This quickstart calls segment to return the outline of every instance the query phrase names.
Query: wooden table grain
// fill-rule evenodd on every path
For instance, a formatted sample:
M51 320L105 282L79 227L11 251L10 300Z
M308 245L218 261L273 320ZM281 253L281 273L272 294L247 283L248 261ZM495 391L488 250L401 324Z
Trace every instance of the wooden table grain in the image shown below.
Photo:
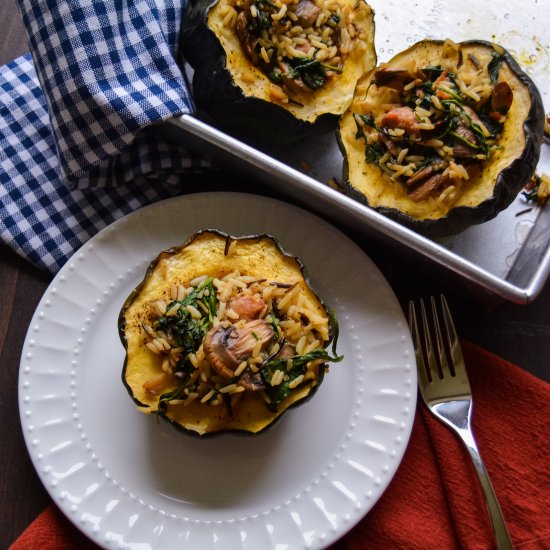
M0 245L0 365L3 378L0 388L0 419L2 427L3 450L0 454L0 548L7 548L25 528L51 501L36 474L25 446L20 426L18 404L18 374L21 351L30 320L39 301L54 276L34 267L4 245ZM434 276L418 270L411 262L372 243L362 236L349 234L378 265L405 307L409 296L445 291L454 314L458 330L461 336L474 342L510 361L545 381L550 382L550 283L546 286L534 303L529 305L501 304L488 309L487 304L455 290L450 282L440 275ZM5 63L27 51L26 39L15 0L1 0L0 5L0 19L2 26L0 37L0 63Z

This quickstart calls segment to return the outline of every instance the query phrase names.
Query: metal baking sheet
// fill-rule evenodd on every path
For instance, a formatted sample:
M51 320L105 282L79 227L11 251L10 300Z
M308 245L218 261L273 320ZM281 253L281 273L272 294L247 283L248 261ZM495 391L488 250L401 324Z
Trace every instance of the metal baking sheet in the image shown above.
M493 220L470 228L458 235L437 241L427 239L347 197L329 185L331 179L341 180L342 160L334 135L328 134L291 147L259 148L239 140L217 129L213 123L199 113L194 116L187 115L168 123L166 133L176 139L183 139L204 154L247 170L280 193L283 198L294 199L327 217L366 234L403 247L408 251L438 265L469 284L497 297L516 303L532 302L542 289L550 273L550 204L544 207L528 204L520 194L515 202ZM450 38L455 41L480 39L497 42L509 49L523 68L535 81L542 95L546 112L550 112L550 37L544 28L550 9L550 0L510 1L506 3L447 0L413 2L406 11L402 3L391 0L371 0L370 4L375 12L377 56L379 62L387 60L397 52L424 38ZM543 144L538 173L550 173L550 145Z

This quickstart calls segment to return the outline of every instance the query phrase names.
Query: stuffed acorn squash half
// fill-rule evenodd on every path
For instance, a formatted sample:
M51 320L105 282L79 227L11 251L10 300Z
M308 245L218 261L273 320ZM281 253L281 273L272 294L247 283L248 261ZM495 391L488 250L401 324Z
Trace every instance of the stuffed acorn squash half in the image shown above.
M374 45L374 15L368 4L360 0L198 0L190 3L181 31L182 55L193 69L193 92L197 106L214 118L219 125L235 134L268 143L293 142L306 136L335 130L339 117L350 104L357 80L376 65Z
M480 41L462 42L425 40L400 53L388 62L376 68L359 81L351 106L341 119L337 136L344 158L343 185L350 195L382 213L428 236L441 237L457 233L471 225L490 220L510 204L533 175L538 162L543 135L544 115L541 97L535 85L506 50L497 45Z
M284 252L275 238L266 234L235 238L214 230L202 230L190 238L183 246L162 252L150 265L143 280L124 303L119 316L119 333L127 354L121 378L140 411L159 415L189 434L203 436L225 432L259 433L270 426L287 410L311 398L321 384L328 362L342 360L336 354L337 322L309 285L301 260ZM326 349L332 341L332 356Z

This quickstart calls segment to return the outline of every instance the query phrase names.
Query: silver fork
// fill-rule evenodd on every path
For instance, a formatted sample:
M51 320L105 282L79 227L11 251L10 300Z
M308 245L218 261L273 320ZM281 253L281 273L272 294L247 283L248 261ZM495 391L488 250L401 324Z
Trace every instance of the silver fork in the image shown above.
M453 321L445 297L441 295L442 326L439 321L435 299L431 296L432 317L436 346L432 345L428 320L423 300L420 300L420 310L422 321L422 333L419 330L414 302L409 302L409 323L415 350L418 374L418 384L424 403L436 418L449 427L458 435L470 454L484 494L498 549L509 549L513 548L503 516L487 472L479 453L471 427L472 397L464 361ZM445 350L444 337L451 361L450 366Z

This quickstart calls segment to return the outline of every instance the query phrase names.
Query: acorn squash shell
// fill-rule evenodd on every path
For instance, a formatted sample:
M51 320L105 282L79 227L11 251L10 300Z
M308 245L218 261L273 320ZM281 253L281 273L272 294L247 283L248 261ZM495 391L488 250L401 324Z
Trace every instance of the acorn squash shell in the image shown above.
M498 213L510 205L532 176L538 163L543 136L544 110L540 93L532 80L521 68L509 52L500 46L483 40L471 40L458 43L465 55L470 51L483 60L482 65L486 64L492 51L497 51L505 57L498 76L501 80L503 72L514 81L514 101L503 133L505 152L509 151L508 142L522 140L520 149L506 162L502 162L504 152L498 152L484 164L480 177L490 187L481 200L469 200L469 192L476 187L468 183L467 190L449 210L438 216L425 212L421 215L413 214L416 207L412 200L406 198L406 192L401 188L399 200L393 196L385 200L373 199L387 183L388 179L382 177L380 169L364 162L364 141L354 139L353 134L357 129L352 119L353 103L340 120L336 139L344 158L342 180L345 193L382 214L420 233L432 238L441 238L458 233L473 225L482 223L496 217ZM414 56L423 60L431 59L432 65L444 43L440 40L422 40L380 66L398 67L402 61ZM356 93L366 87L379 67L377 67L358 82ZM525 105L523 117L518 121L514 114L514 110L520 102ZM495 175L488 166L500 159L502 168ZM402 184L394 183L396 189ZM425 65L421 61L418 66Z
M239 266L242 271L255 276L262 274L274 279L291 274L302 278L304 291L314 298L329 320L329 339L325 344L325 349L337 335L337 321L329 312L324 302L311 288L306 268L300 258L286 252L276 237L265 233L250 236L234 237L215 229L201 229L192 235L183 245L163 251L149 264L143 279L127 298L121 308L118 319L119 336L126 352L122 373L122 382L140 411L150 414L157 414L176 428L189 435L200 437L206 437L228 432L249 435L259 434L273 425L290 409L304 403L313 397L324 379L325 365L319 365L316 378L309 384L294 392L279 404L276 412L269 411L260 395L246 392L241 399L248 399L247 403L242 403L238 410L243 411L233 421L224 413L219 416L220 407L210 407L193 403L189 406L168 407L166 411L157 411L158 396L148 396L141 386L143 382L161 371L154 355L137 342L143 341L143 334L137 334L136 329L142 332L139 300L143 302L145 294L152 288L153 299L161 296L166 283L165 277L167 273L179 271L179 275L187 282L204 273L203 263L216 270L221 277ZM228 261L223 252L228 239L238 241L237 251L241 250L240 262ZM167 263L188 251L192 254L180 264L187 268L184 276L179 268L169 269ZM254 253L249 255L242 253L245 246L251 246ZM244 266L243 259L248 261L248 265Z
M331 84L330 88L335 96L331 101L337 104L333 107L325 107L325 88L298 98L308 107L304 110L291 102L284 104L271 101L266 95L266 87L270 85L269 79L247 59L234 32L227 31L221 22L217 22L215 30L209 19L226 0L197 0L189 3L181 29L181 54L193 69L193 94L196 105L215 120L220 127L243 139L266 144L292 143L309 136L332 132L336 129L339 118L351 102L356 81L366 72L376 65L376 54L374 46L374 13L364 0L358 0L367 8L368 18L356 22L365 29L368 36L363 52L353 52L344 63L344 73ZM236 73L243 69L248 71L256 77L254 83L245 83ZM357 0L340 0L353 8ZM223 43L219 36L220 28L224 34Z

